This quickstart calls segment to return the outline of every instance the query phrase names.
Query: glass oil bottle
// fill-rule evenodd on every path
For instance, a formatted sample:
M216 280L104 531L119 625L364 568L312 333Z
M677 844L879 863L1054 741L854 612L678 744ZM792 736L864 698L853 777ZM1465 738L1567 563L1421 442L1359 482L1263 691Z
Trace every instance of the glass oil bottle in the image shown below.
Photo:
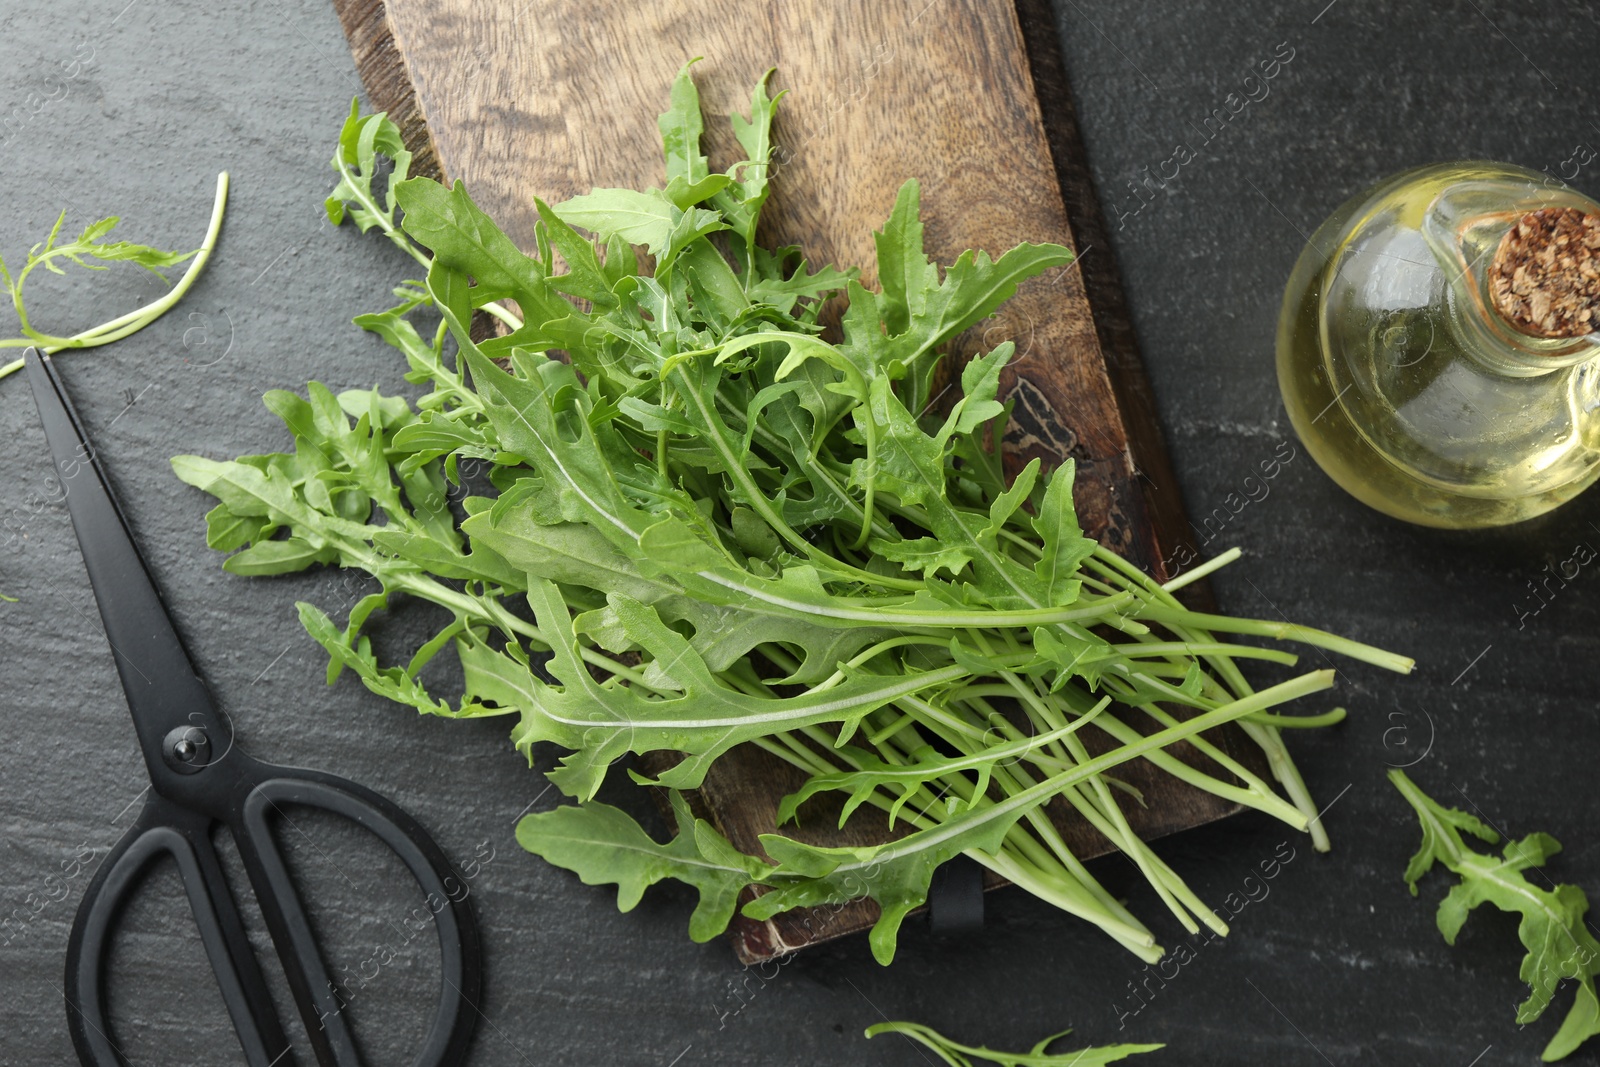
M1600 205L1541 173L1499 163L1463 162L1425 167L1396 175L1344 204L1313 234L1286 287L1277 336L1277 372L1291 423L1315 460L1343 489L1381 512L1415 523L1454 529L1509 524L1536 516L1568 500L1600 475L1600 341L1587 328L1600 323ZM1557 293L1554 309L1544 286Z

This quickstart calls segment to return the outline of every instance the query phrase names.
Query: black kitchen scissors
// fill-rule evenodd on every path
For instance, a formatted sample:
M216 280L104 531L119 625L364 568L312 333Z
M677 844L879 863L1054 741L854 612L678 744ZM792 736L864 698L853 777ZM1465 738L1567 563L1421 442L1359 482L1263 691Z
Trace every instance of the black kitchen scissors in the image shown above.
M80 905L67 947L65 990L72 1039L82 1062L100 1067L127 1067L106 1019L104 967L113 926L148 864L164 855L176 861L205 951L250 1067L285 1067L291 1050L221 867L212 834L225 827L235 842L318 1062L325 1067L353 1067L361 1062L313 932L271 830L284 805L310 806L350 819L376 836L403 861L423 893L438 936L443 974L433 1021L415 1066L460 1064L475 1021L481 984L481 945L472 911L446 856L420 825L397 806L363 786L323 772L278 767L255 760L232 745L232 731L196 675L79 419L48 356L29 350L25 365L151 779L151 791L133 827L101 863Z

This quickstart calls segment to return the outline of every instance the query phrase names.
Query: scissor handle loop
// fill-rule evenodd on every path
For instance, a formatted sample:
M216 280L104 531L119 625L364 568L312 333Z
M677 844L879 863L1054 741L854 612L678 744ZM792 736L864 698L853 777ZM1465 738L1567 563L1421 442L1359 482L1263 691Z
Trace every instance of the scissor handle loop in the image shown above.
M377 836L403 862L423 892L439 940L441 975L439 1000L430 1029L413 1061L414 1067L452 1067L463 1060L476 1018L481 991L481 952L477 927L468 900L442 851L421 826L396 805L368 789L332 775L256 765L271 775L246 790L228 821L317 1060L324 1067L359 1067L361 1060L303 906L272 833L271 818L284 805L307 805L347 818ZM64 985L72 1039L82 1063L99 1067L128 1067L128 1060L115 1043L106 1013L106 963L115 922L148 865L165 855L175 860L207 955L249 1067L283 1067L289 1046L211 839L216 819L153 794L133 827L101 863L81 902L68 945Z
M481 990L480 948L477 927L465 893L452 892L449 861L420 825L396 805L365 787L321 772L296 770L256 783L242 802L236 838L307 1030L320 1061L327 1067L356 1067L361 1062L298 895L270 831L269 818L287 804L319 808L349 819L375 835L400 858L423 891L438 936L441 970L439 999L431 1026L413 1062L414 1067L443 1067L461 1062L475 1022Z
M81 1062L99 1067L128 1067L128 1061L113 1039L106 1010L105 966L117 917L148 866L165 855L173 859L187 894L202 942L249 1067L268 1067L281 1062L288 1047L264 980L223 875L210 836L212 821L155 796L148 801L136 823L101 863L80 904L70 937L64 973L70 1033Z

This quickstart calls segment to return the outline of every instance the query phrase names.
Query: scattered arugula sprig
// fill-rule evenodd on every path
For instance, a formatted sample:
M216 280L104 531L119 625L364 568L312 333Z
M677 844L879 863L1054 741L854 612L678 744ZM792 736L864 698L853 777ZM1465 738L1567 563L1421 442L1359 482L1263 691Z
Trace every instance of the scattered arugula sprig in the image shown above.
M0 258L0 281L12 303L22 337L0 339L0 348L37 346L48 354L66 349L94 347L125 338L153 322L178 302L201 274L215 246L225 210L229 184L227 171L218 175L212 214L201 247L188 253L171 252L136 243L108 239L120 220L117 216L103 218L87 226L75 239L57 244L67 214L63 209L46 240L32 246L23 265L14 274ZM27 279L38 267L63 275L62 260L89 270L102 270L114 262L130 262L166 280L161 271L192 259L189 267L174 286L155 301L109 321L67 337L38 331L29 320L23 295ZM18 359L0 366L0 379L24 367L24 360Z
M1413 896L1418 895L1418 882L1437 862L1460 878L1440 902L1435 921L1446 942L1453 945L1471 910L1484 902L1520 916L1519 937L1526 950L1519 974L1531 989L1528 997L1518 1008L1516 1023L1523 1025L1536 1021L1548 1008L1562 979L1577 981L1576 999L1559 1029L1543 1051L1541 1058L1548 1063L1565 1058L1600 1030L1600 1002L1594 978L1600 971L1600 946L1585 921L1589 901L1578 886L1551 883L1548 889L1530 883L1523 872L1539 867L1562 846L1546 833L1534 833L1506 844L1500 857L1470 849L1461 836L1463 832L1493 845L1501 836L1474 816L1457 808L1446 808L1431 799L1400 770L1390 770L1389 778L1421 819L1422 845L1409 862L1404 876Z
M951 1067L972 1067L979 1060L1003 1067L1098 1067L1122 1060L1132 1055L1156 1051L1166 1046L1159 1044L1133 1044L1088 1048L1067 1052L1050 1053L1047 1049L1071 1033L1071 1029L1047 1036L1025 1053L1013 1053L963 1045L951 1040L922 1024L903 1021L886 1021L867 1028L864 1035L869 1039L885 1033L899 1034L932 1051Z
M690 935L702 941L724 929L748 889L747 916L871 896L882 908L869 942L887 964L903 917L925 899L933 869L959 852L1091 923L1148 961L1161 956L1153 935L1078 861L1044 809L1064 801L1131 858L1187 930L1227 928L1129 827L1111 771L1140 756L1175 777L1319 834L1312 804L1279 736L1282 727L1333 721L1273 714L1280 704L1330 687L1332 671L1314 671L1256 692L1235 661L1295 662L1291 654L1217 638L1233 633L1300 640L1403 671L1411 661L1305 627L1187 612L1173 592L1237 552L1163 586L1081 533L1072 505L1072 464L1047 473L1035 461L1008 485L998 451L1009 408L996 397L1010 343L974 357L959 373L961 394L947 410L930 411L937 366L949 342L992 313L1025 280L1071 260L1062 246L1022 244L998 257L967 251L941 271L924 252L917 183L906 183L876 240L881 287L868 291L853 270L811 269L796 248L765 249L757 242L777 101L761 78L734 129L746 158L715 174L700 151L700 101L686 67L661 118L666 184L655 190L600 189L553 206L540 200L532 254L517 247L457 184L413 177L395 125L353 109L340 137L329 216L380 230L427 268L425 280L400 285L396 307L354 320L402 352L418 400L309 385L306 397L275 390L264 398L294 436L294 451L221 461L176 457L177 475L216 497L206 534L234 574L274 574L326 563L367 572L381 583L339 622L303 603L300 620L330 655L329 682L349 669L371 690L430 715L512 716L518 749L549 741L568 753L548 777L578 803L523 818L521 844L593 884L614 883L624 910L654 881L674 876L700 891ZM890 812L902 837L875 847L826 848L774 833L745 856L682 801L714 761L738 744L752 744L807 772L809 784L782 806L786 822L807 818L810 796L831 791ZM647 782L670 790L680 832L664 844L594 795L616 761L647 752L681 753L681 761ZM405 664L380 664L363 627L398 595L442 605L451 620ZM1261 745L1288 799L1201 734L1236 721ZM454 703L431 694L420 675L440 654L454 654L464 683ZM475 342L473 314L497 308L507 333ZM837 342L820 323L824 301L847 299ZM1182 739L1213 761L1198 767L1166 750Z

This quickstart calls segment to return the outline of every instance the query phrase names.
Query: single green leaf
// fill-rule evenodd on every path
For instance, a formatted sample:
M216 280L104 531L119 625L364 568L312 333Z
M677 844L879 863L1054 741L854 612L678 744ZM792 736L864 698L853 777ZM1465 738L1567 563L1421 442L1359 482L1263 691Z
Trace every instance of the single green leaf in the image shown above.
M704 130L698 93L689 70L700 57L696 57L683 65L671 84L668 109L659 116L658 125L662 139L668 180L681 179L692 185L708 176L707 160L700 150L700 139Z
M466 421L447 417L435 417L431 412L418 421L405 426L396 432L390 445L400 452L425 453L433 456L464 449L483 455L493 455L493 444L482 427Z
M359 622L352 611L352 626L341 632L324 613L309 603L301 602L296 604L301 622L308 634L329 653L331 662L327 682L332 685L342 667L349 667L369 690L383 697L413 708L421 713L450 718L471 718L505 713L501 709L490 708L464 697L459 707L451 707L447 702L433 698L415 676L421 665L414 662L411 670L394 667L380 667L366 638L359 636ZM367 611L384 602L381 596L367 599L365 606ZM445 636L451 636L458 630L459 622L445 630Z
M679 832L666 844L656 842L626 812L599 802L563 806L524 816L516 826L517 841L528 851L559 867L575 872L585 885L617 884L617 906L622 913L633 910L647 887L669 877L697 888L700 897L689 923L690 939L704 943L725 930L734 912L740 892L771 869L758 860L740 853L706 822L693 816L681 794L673 790L670 795Z
M1069 1052L1049 1053L1047 1049L1071 1033L1071 1029L1047 1036L1024 1054L958 1044L922 1024L903 1021L886 1021L866 1028L865 1035L868 1039L887 1033L901 1035L931 1050L952 1067L973 1067L978 1060L1006 1067L1098 1067L1125 1059L1129 1056L1158 1050L1166 1046L1159 1044L1127 1044L1089 1048Z
M519 592L526 587L526 574L482 544L475 544L471 553L463 553L449 544L432 537L390 530L380 530L373 533L372 542L378 548L441 578L490 582L506 592Z
M404 212L402 223L405 233L432 252L433 267L444 266L474 280L467 303L474 308L508 297L517 301L526 324L533 327L573 315L575 309L552 289L545 272L536 260L524 254L472 200L459 180L449 189L431 179L417 176L395 185L392 193Z
M605 242L615 237L635 245L644 245L653 256L662 257L674 248L686 245L696 237L725 228L717 213L699 208L681 209L662 193L617 189L597 189L590 193L575 197L553 207L554 213L569 224L589 230Z
M928 295L937 291L939 280L938 269L924 252L922 223L920 217L920 183L911 178L901 186L891 213L882 230L874 233L881 290L877 303L878 313L887 335L892 338L904 334L910 327L913 314L926 314Z
M885 559L895 562L907 570L934 576L941 570L947 570L952 577L958 575L972 559L960 546L951 547L934 537L923 537L909 540L891 541L875 537L869 541L869 548Z
M662 193L668 200L681 209L688 209L712 198L731 183L731 178L725 174L711 174L692 182L682 176L675 176L669 180Z
M854 268L843 272L828 264L814 273L808 273L805 261L801 260L791 275L759 278L748 285L748 295L751 301L770 305L785 314L792 313L799 299L821 300L844 289L860 273Z
M742 550L749 555L759 559L768 559L776 555L781 549L781 543L769 525L748 508L737 507L732 510L730 519L737 542Z
M1500 836L1469 813L1442 806L1422 792L1402 770L1390 770L1389 778L1418 815L1423 833L1422 845L1408 863L1404 878L1415 896L1418 881L1437 863L1460 878L1440 903L1436 922L1447 943L1453 944L1470 911L1485 902L1520 917L1518 935L1526 951L1519 974L1529 987L1529 997L1518 1007L1517 1022L1523 1025L1537 1020L1549 1005L1562 979L1577 980L1579 992L1570 1014L1541 1057L1547 1062L1562 1058L1600 1031L1600 1013L1597 1009L1595 975L1600 972L1600 946L1584 921L1589 904L1581 888L1560 884L1547 889L1529 882L1523 872L1540 866L1561 847L1555 839L1539 832L1507 844L1499 857L1478 852L1463 842L1463 832L1494 845Z
M728 116L736 137L747 157L730 168L729 176L735 179L728 188L717 196L716 204L744 244L747 275L753 264L756 250L755 235L761 210L770 192L770 159L772 151L772 127L778 102L786 93L768 96L767 83L772 73L769 68L753 87L751 99L751 117L747 120L737 114Z
M689 300L703 313L713 317L713 324L725 328L749 309L749 301L740 282L719 251L709 241L699 240L687 246L676 261L676 269L683 272L689 284Z
M312 565L333 562L337 559L337 552L328 546L317 546L299 538L292 537L283 540L260 541L229 557L224 561L223 568L230 573L245 576L273 575L301 571Z
M219 504L206 514L207 531L206 535L207 545L216 550L229 552L244 546L260 537L269 524L263 516L240 516L235 514L224 504Z
M535 206L554 250L561 255L567 268L567 273L550 279L550 284L561 291L586 300L600 307L610 307L616 303L611 281L604 272L594 245L580 235L564 221L541 199L534 197Z
M409 253L416 255L415 249L405 239L396 222L394 198L386 191L406 180L412 158L403 141L399 128L383 113L361 117L359 98L355 98L341 131L332 165L340 180L325 202L326 215L334 225L340 225L348 216L363 233L376 226ZM380 156L389 158L393 166L383 190L377 184L381 165Z
M1001 371L1009 361L1014 351L1014 344L1008 340L985 355L976 356L965 365L961 376L963 395L953 408L939 437L947 438L953 434L970 434L981 425L994 419L1004 411L1004 405L996 400Z
M1080 564L1094 552L1096 542L1083 536L1077 520L1072 495L1075 468L1073 460L1068 459L1050 475L1040 511L1033 519L1033 525L1043 542L1043 552L1034 570L1043 587L1046 603L1065 604L1077 600L1079 585L1077 577Z
M1031 497L1041 469L1039 460L1036 456L1019 473L1010 488L995 495L989 509L989 521L981 535L989 543L998 544L1001 532L1012 518Z

